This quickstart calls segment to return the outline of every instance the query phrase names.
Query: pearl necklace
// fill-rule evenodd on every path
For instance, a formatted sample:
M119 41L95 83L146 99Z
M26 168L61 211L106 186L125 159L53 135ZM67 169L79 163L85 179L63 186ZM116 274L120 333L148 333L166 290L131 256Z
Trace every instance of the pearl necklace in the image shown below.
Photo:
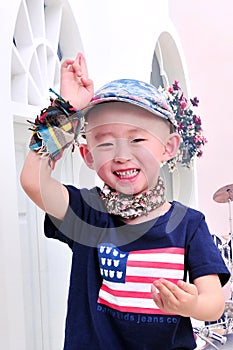
M149 212L158 208L164 204L166 200L164 182L162 178L158 176L158 181L155 187L151 189L146 192L136 195L129 195L118 192L105 184L100 194L100 195L103 200L108 212L112 214L120 216L125 219L132 219L140 216L147 215Z

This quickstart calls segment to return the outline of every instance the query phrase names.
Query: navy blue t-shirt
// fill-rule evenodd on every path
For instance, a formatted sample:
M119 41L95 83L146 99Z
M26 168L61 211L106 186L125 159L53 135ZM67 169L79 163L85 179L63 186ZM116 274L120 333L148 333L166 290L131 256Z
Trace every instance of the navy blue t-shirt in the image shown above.
M219 251L214 244L202 213L184 206L178 202L173 202L169 211L162 216L144 223L133 225L123 223L118 217L108 214L100 197L98 188L80 190L72 186L67 186L69 193L70 201L69 208L62 222L46 214L45 223L45 236L58 239L68 244L73 251L67 314L64 350L163 350L194 349L196 345L190 319L176 315L166 314L158 308L150 296L151 284L155 279L163 277L176 283L180 279L192 281L197 278L205 275L218 274L222 284L226 283L230 276Z

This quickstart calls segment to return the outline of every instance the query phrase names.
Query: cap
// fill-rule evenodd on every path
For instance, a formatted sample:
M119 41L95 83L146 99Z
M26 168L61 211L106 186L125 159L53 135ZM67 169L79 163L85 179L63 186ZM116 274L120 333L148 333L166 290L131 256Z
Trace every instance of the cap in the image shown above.
M98 90L97 90L89 104L82 111L84 115L91 109L95 106L101 103L118 101L130 103L146 110L153 114L169 121L176 127L177 125L174 114L171 107L162 92L161 92L154 86L145 82L133 79L119 79L108 83Z

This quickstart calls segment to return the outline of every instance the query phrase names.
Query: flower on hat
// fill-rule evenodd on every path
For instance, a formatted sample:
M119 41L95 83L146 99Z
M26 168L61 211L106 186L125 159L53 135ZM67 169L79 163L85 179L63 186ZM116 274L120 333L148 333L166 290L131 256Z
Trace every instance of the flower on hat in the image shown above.
M176 168L176 164L180 163L188 168L191 168L193 161L195 157L201 157L203 153L202 147L204 146L207 141L203 134L202 123L201 118L193 110L193 108L198 107L199 101L197 97L188 100L184 95L179 85L179 81L174 81L174 83L166 89L161 87L158 88L164 95L172 108L175 118L177 122L177 130L181 138L180 147L175 157L167 162L170 172L173 172Z

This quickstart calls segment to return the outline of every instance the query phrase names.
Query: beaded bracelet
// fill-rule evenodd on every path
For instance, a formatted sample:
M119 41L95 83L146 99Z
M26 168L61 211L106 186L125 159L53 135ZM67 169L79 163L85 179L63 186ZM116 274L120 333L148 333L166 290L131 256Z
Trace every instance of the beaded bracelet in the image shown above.
M84 118L81 112L73 107L69 102L64 100L61 96L51 89L48 90L53 93L58 97L56 99L50 98L51 105L41 111L40 115L36 117L35 122L28 121L32 127L28 128L34 132L30 141L29 148L38 153L44 155L49 155L51 159L55 160L60 158L64 150L72 144L74 146L77 141L77 137L84 124Z

